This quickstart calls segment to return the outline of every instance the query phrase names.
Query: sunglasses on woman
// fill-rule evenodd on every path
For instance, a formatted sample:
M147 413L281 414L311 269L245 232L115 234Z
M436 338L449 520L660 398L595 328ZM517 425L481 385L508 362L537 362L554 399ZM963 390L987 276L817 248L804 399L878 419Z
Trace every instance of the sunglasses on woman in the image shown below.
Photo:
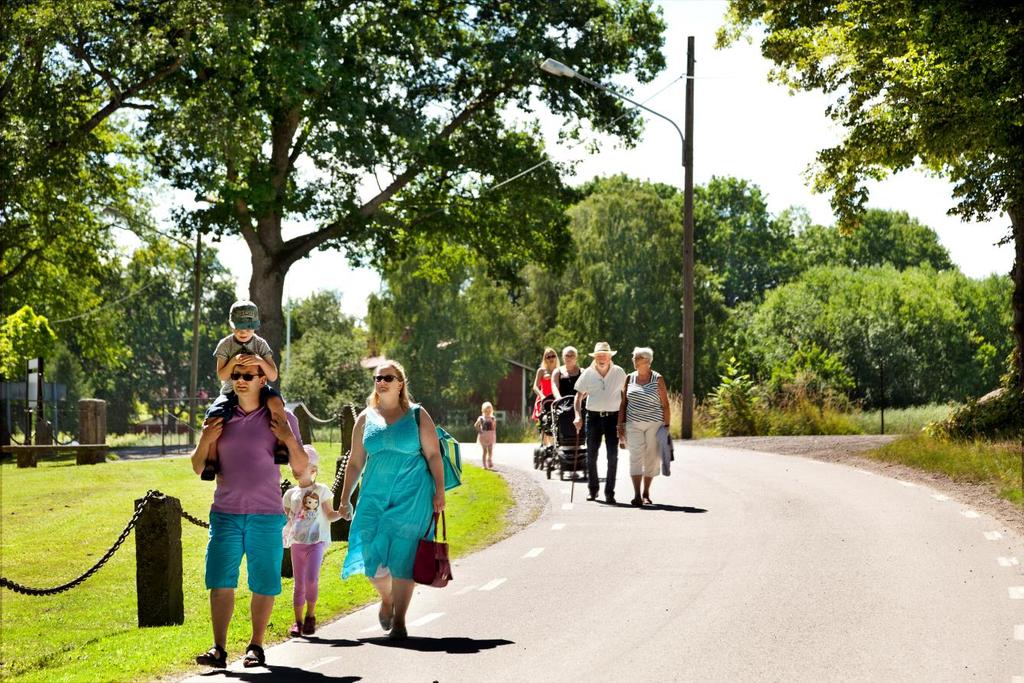
M236 381L240 379L243 379L248 382L259 376L258 374L244 373L239 373L235 372L230 374L231 380Z
M380 382L390 383L400 378L398 376L391 374L386 374L384 375L374 375L374 381L379 383Z

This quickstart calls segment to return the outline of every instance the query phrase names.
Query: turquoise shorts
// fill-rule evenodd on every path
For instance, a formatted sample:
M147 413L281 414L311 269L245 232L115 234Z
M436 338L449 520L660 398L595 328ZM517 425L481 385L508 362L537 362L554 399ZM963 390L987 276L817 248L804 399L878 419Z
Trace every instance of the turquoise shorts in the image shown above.
M237 588L240 566L243 553L246 558L248 577L248 586L252 593L276 596L282 592L281 567L283 556L282 531L286 522L285 514L234 514L211 511L209 536L205 566L205 581L207 589L226 588Z

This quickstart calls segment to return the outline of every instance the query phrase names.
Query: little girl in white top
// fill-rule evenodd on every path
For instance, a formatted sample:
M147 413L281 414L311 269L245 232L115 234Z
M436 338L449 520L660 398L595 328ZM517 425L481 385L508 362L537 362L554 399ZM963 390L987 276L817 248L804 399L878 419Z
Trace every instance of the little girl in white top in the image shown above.
M318 454L312 446L305 445L304 449L309 457L309 465L298 479L298 485L290 488L283 496L283 505L288 519L283 531L284 548L290 547L294 581L293 605L295 614L295 621L289 631L289 636L312 635L316 629L315 607L318 595L318 581L324 554L331 539L330 522L340 519L341 514L332 507L333 495L327 486L314 482L318 469ZM307 611L303 619L303 605Z

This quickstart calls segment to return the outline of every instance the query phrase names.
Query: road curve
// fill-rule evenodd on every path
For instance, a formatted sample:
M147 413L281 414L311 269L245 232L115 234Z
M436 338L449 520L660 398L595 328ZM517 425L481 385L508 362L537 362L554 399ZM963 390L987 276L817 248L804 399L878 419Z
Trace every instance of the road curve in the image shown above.
M527 469L550 498L539 520L520 533L454 564L455 580L445 589L418 587L409 616L410 640L398 645L381 636L374 605L322 627L316 636L267 649L268 669L243 670L237 661L226 675L190 679L401 681L997 681L1024 683L1024 540L997 522L927 488L848 467L803 458L678 443L673 475L654 480L655 509L629 508L628 453L620 461L616 506L586 501L586 484L576 484L574 502L569 504L570 484L532 470L531 446L498 444L495 459L499 466ZM479 461L476 447L466 446L467 459Z

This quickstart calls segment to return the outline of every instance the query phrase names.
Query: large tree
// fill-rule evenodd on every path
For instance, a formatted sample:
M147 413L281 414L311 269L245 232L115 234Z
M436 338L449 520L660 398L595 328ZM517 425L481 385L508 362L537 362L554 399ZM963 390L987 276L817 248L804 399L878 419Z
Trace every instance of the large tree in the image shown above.
M600 80L626 72L646 83L665 65L660 49L664 24L648 0L579 0L559 4L537 0L383 0L355 3L306 2L229 3L205 16L197 47L170 79L160 108L146 116L160 171L177 187L217 198L217 203L187 215L191 229L243 236L252 260L251 296L260 306L264 335L279 349L282 331L281 292L288 269L316 249L344 248L351 257L379 265L408 253L413 241L470 245L494 276L512 279L527 260L549 261L566 240L560 170L550 165L491 192L486 187L545 159L538 128L522 117L541 105L566 119L568 135L586 118L596 128L633 140L639 132L639 118L625 115L623 102L600 91L544 75L537 67L542 56L557 58ZM307 227L297 232L286 223L295 220Z
M797 90L821 90L835 96L826 113L846 130L842 142L818 153L814 179L815 189L831 191L833 208L844 226L854 227L869 198L865 182L919 163L953 180L958 201L950 210L966 219L984 219L1004 210L1012 220L1007 239L1015 245L1013 308L1013 330L1018 351L1024 347L1024 119L1021 115L1024 87L1020 66L1024 50L1024 3L963 0L903 0L881 3L870 0L824 0L820 2L792 2L788 0L730 0L728 23L719 33L719 45L727 44L755 24L762 29L761 52L778 66L771 76ZM1018 370L1024 362L1024 354L1018 354Z

